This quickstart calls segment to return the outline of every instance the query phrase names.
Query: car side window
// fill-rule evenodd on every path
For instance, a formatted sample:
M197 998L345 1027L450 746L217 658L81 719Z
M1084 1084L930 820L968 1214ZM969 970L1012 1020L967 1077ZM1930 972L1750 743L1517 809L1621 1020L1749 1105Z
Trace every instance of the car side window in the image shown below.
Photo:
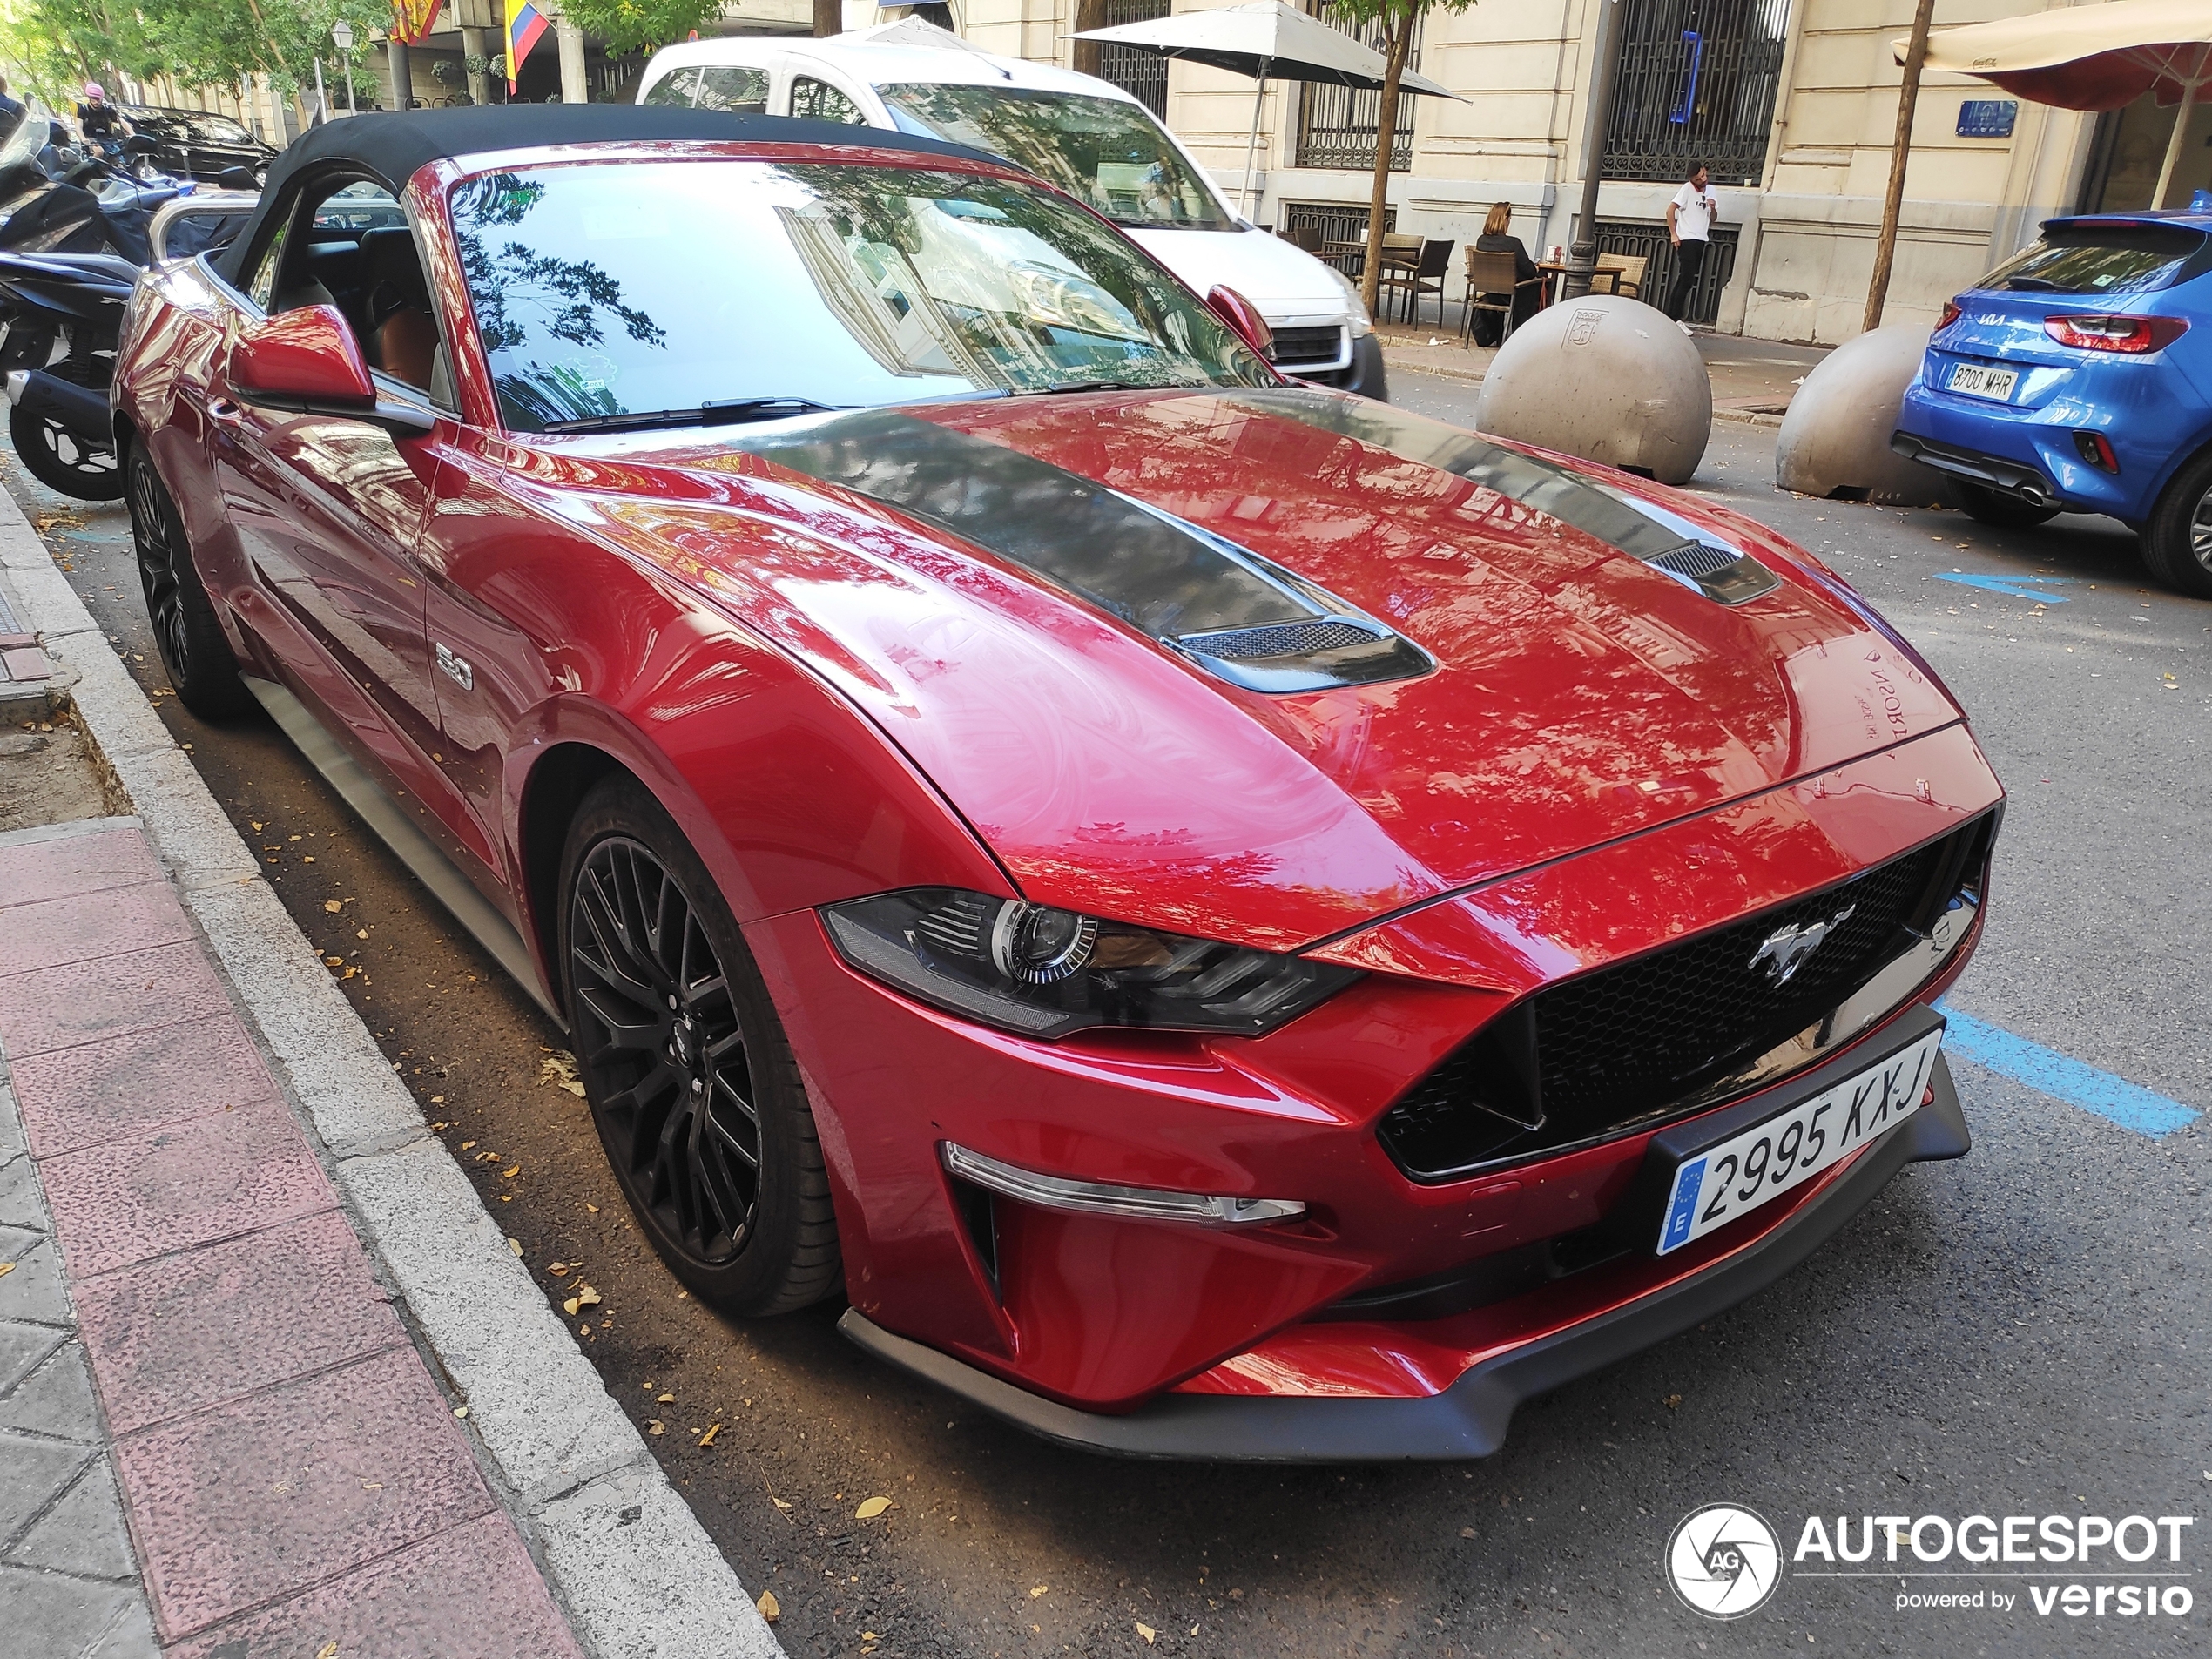
M680 67L653 84L647 91L642 101L647 105L664 106L689 107L694 104L699 88L700 72L697 67Z
M318 196L311 185L294 232L267 261L274 270L265 309L278 312L318 304L334 306L346 316L371 368L450 407L452 401L435 302L414 232L395 194L378 180L355 179L325 185Z
M826 83L803 76L793 80L790 113L796 118L811 118L852 125L866 125L865 118L856 105L844 93Z
M695 107L730 112L766 113L770 84L765 71L751 65L712 65L701 71Z

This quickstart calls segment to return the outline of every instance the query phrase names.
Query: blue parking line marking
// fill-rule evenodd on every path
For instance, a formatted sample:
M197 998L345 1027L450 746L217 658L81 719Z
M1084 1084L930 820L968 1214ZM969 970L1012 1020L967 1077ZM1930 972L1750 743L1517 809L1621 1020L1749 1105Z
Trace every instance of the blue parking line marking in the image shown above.
M2076 579L2027 575L1990 575L1954 572L1934 572L1938 579L1984 590L2049 604L2067 604L2067 597L2047 590L2051 588L2076 584Z
M1943 1049L1953 1057L1966 1059L2060 1101L2104 1117L2116 1124L2152 1138L2161 1138L2188 1126L2201 1115L2195 1109L1947 1007L1942 1009L1948 1024Z

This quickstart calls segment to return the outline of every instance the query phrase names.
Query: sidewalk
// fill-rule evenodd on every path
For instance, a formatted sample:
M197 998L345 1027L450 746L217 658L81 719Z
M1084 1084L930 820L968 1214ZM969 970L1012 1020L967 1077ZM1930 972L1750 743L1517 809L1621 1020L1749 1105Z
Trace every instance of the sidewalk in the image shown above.
M751 1598L669 1480L265 880L259 866L12 502L0 491L0 605L37 645L69 706L51 722L83 734L74 786L138 817L81 818L0 833L0 1655L138 1659L766 1659L780 1651ZM24 777L24 761L0 751L7 778Z
M1711 378L1715 418L1764 426L1777 426L1801 379L1828 354L1828 348L1702 332L1692 336ZM1386 365L1393 377L1406 371L1480 382L1499 348L1460 346L1456 327L1424 329L1395 323L1378 326Z
M40 1653L225 1655L449 1651L494 1659L579 1654L511 1520L495 1503L449 1406L410 1344L306 1137L265 1067L136 821L105 819L0 836L0 1045L10 1076L0 1092L0 1217L15 1267L0 1282L0 1467L6 1467L0 1626L38 1636Z

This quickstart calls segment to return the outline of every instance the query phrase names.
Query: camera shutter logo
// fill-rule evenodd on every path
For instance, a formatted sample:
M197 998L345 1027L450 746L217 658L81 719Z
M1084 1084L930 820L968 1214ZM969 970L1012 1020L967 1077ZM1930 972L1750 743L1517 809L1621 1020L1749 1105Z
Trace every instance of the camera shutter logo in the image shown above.
M1779 1539L1769 1524L1755 1512L1736 1506L1716 1503L1692 1513L1677 1526L1669 1543L1665 1563L1668 1578L1679 1599L1693 1611L1722 1621L1738 1619L1757 1610L1769 1600L1780 1581L1782 1553Z

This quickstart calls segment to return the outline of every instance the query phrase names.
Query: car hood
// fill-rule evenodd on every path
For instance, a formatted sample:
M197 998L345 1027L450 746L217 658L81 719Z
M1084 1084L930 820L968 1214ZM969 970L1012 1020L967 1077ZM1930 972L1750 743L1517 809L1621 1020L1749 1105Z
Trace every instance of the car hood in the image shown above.
M1125 233L1202 297L1217 284L1231 287L1252 302L1271 325L1344 321L1352 308L1344 287L1321 261L1288 240L1258 230L1217 231L1135 228Z
M966 817L1027 895L1042 901L1278 949L1304 945L1413 904L1723 806L1957 721L1944 691L1843 587L1766 530L1642 481L1522 452L1366 401L1305 391L1058 395L864 411L741 430L718 443L657 436L537 443L516 484L685 580L806 662L878 723ZM1370 649L1231 662L1194 647L1278 618L1319 616L1380 637ZM1648 560L1683 542L1723 573L1722 598Z

